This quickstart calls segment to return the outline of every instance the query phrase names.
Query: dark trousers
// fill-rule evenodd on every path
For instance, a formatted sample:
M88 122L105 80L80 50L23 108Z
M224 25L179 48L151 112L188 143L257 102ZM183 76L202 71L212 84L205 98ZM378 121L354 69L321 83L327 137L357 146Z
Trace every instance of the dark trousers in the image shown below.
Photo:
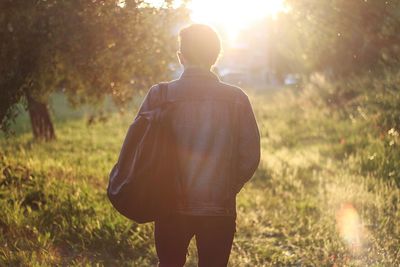
M195 235L199 261L198 267L220 267L227 266L232 245L234 234L236 230L236 218L232 216L194 216L179 214L170 214L155 221L155 241L157 253L159 260L159 267L181 267L185 265L188 246L193 236Z

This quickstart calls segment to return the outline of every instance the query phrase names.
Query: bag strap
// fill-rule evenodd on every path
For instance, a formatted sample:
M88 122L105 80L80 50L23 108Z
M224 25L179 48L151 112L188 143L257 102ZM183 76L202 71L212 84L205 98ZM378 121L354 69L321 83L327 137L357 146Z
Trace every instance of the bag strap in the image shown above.
M160 83L159 82L160 93L161 97L160 101L160 105L163 105L166 101L167 103L167 97L168 83L164 82Z

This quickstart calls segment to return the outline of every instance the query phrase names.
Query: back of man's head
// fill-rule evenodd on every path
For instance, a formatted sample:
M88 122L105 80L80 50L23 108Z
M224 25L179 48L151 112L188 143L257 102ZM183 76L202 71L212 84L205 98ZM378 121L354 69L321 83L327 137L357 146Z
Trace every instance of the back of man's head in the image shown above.
M221 48L221 44L220 39L218 35L214 29L209 26L201 24L193 24L189 26L182 29L179 34L180 48L180 52L183 56L187 63L206 67L210 67L215 64L220 52Z

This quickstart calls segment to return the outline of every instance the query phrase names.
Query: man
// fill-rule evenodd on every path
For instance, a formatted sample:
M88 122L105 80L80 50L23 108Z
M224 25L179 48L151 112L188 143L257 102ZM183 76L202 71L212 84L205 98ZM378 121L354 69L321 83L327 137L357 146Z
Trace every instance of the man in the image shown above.
M236 228L236 195L255 172L260 160L260 138L255 118L247 95L239 88L220 82L217 76L210 71L217 59L221 49L220 40L216 32L207 25L194 24L181 30L179 35L180 47L178 54L179 61L184 67L184 71L179 79L168 83L166 100L180 100L176 104L171 121L177 153L178 177L176 177L177 204L174 209L155 221L155 243L160 267L179 267L185 264L188 245L195 235L199 259L199 266L214 267L227 265ZM156 85L151 88L142 105L140 111L151 110L161 99L160 86Z

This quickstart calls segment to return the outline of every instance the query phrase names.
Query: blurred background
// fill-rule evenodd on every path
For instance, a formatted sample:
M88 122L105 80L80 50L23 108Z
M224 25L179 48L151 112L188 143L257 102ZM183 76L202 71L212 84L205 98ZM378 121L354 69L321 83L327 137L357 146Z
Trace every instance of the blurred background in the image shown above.
M191 23L205 23L215 28L221 36L223 51L213 70L222 81L240 86L250 96L262 138L262 161L253 179L238 196L238 229L229 266L400 266L400 72L400 1L396 0L212 0L0 0L0 204L0 266L153 266L156 262L151 225L139 225L125 220L113 210L105 195L108 173L116 160L126 131L148 89L158 82L178 78L183 70L176 58L178 30ZM195 245L191 244L187 266L196 266Z
M21 109L17 104L22 101L29 108L33 125L51 121L45 113L47 99L52 92L63 91L71 104L75 106L86 103L97 104L109 95L118 107L123 107L138 91L147 90L149 86L159 81L179 77L182 70L176 59L178 29L192 22L209 24L217 29L223 41L223 53L214 69L224 81L260 90L290 86L297 86L316 75L334 81L358 75L382 75L398 68L400 43L399 2L395 1L358 0L346 1L287 0L249 1L177 1L145 0L119 1L6 1L1 2L1 107L0 111L1 129L7 131L11 122ZM53 134L50 125L33 126L35 135L51 139Z

